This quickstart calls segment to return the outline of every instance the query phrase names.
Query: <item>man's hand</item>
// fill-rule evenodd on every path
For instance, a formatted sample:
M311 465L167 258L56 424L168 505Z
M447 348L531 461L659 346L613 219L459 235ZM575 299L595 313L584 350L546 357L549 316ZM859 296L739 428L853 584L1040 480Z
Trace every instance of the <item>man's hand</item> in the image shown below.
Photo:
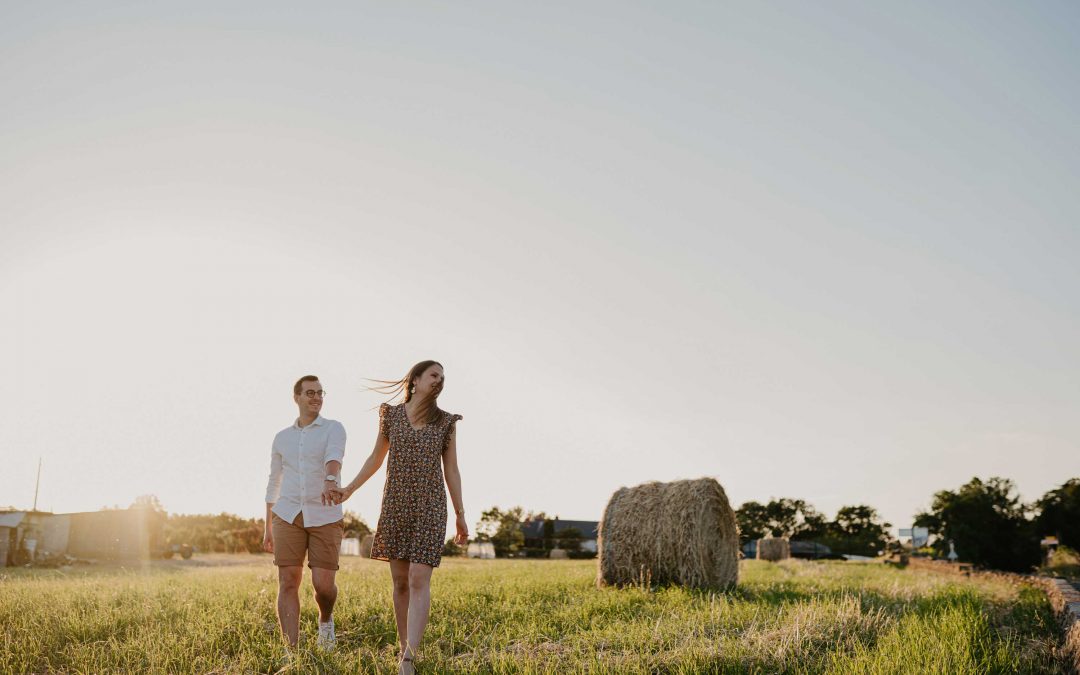
M321 494L321 501L323 505L333 505L337 504L335 492L340 491L335 481L324 481L323 486L323 490Z
M334 504L341 504L351 496L352 492L345 488L335 487L330 490Z
M273 553L274 547L273 536L271 531L267 530L264 534L263 545L263 550L269 553Z

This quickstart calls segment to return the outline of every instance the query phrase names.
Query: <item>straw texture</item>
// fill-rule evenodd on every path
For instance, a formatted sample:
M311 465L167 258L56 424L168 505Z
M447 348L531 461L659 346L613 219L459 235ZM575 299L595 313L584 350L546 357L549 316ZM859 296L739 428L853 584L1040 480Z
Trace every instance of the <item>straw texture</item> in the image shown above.
M780 538L766 537L758 540L756 548L756 558L760 560L770 561L774 562L791 558L791 549L789 540L786 538Z
M616 491L609 500L599 527L598 585L675 584L698 588L723 589L733 587L738 579L738 531L734 514L722 486L713 478L666 482L652 482Z

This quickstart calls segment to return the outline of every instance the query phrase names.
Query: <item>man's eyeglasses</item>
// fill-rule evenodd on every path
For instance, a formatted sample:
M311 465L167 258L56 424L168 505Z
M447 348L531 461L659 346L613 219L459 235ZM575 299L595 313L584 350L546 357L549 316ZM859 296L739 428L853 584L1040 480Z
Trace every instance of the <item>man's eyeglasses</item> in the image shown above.
M317 396L320 398L325 398L326 394L324 390L306 390L303 392L307 398L311 399Z

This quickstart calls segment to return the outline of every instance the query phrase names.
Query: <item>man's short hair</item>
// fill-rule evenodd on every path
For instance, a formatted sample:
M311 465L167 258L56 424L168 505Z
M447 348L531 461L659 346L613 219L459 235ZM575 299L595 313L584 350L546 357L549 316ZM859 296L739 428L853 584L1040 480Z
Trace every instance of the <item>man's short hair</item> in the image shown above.
M305 375L296 382L294 386L294 395L299 396L301 392L303 387L303 383L309 381L319 381L319 377L314 375Z

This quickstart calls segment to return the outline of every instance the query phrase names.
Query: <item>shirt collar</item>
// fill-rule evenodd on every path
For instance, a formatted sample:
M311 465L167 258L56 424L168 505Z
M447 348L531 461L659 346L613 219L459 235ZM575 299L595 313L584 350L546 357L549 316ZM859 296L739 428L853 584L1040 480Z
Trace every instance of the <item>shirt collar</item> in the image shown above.
M312 423L312 426L320 426L324 422L324 418L319 414ZM294 427L298 429L303 429L299 424L299 416L294 422Z

